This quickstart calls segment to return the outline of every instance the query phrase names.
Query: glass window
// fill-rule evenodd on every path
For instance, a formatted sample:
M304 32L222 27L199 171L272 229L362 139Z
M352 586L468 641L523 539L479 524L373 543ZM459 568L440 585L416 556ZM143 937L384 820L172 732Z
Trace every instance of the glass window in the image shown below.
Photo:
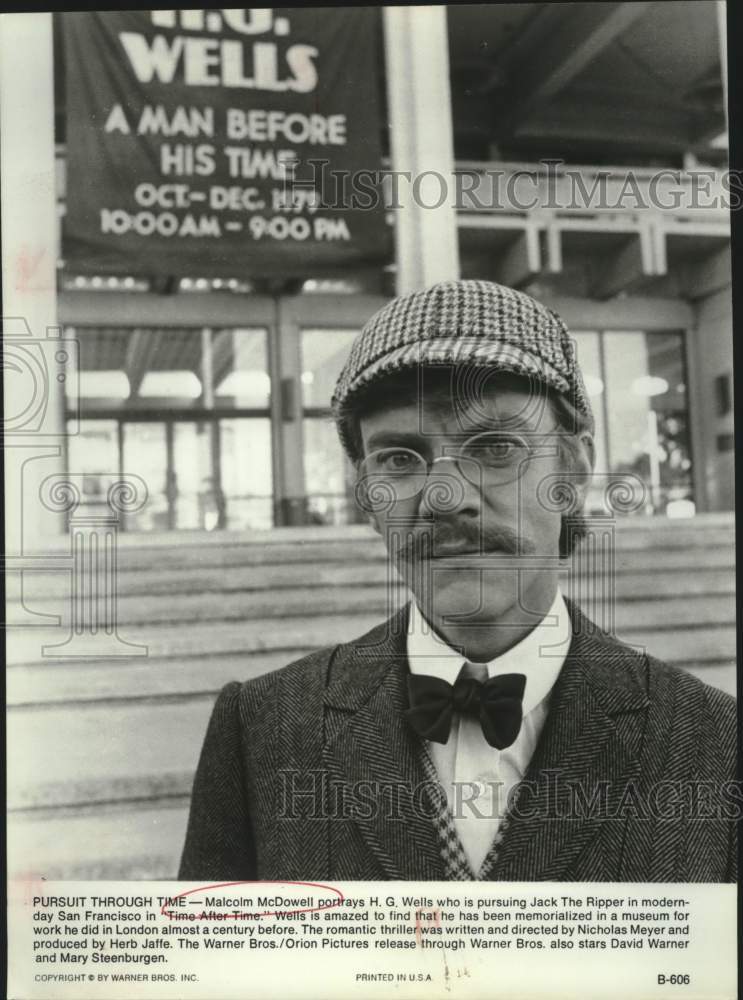
M81 490L83 499L81 506L76 509L75 514L108 514L107 493L111 481L110 474L119 474L119 455L118 426L116 420L80 420L79 433L68 436L68 464L70 473L75 477L82 476Z
M168 472L168 455L166 423L148 421L139 423L125 423L122 428L122 472L139 476L145 482L149 497L141 510L124 516L123 527L128 531L146 532L151 531L165 531L172 527L169 498L172 486Z
M331 397L338 377L345 362L358 331L345 329L307 329L302 331L301 351L302 363L302 386L304 408L329 409Z
M663 333L623 332L604 333L604 360L607 377L607 445L611 472L631 471L642 479L647 489L646 512L678 516L693 514L692 463L689 428L683 334L676 332Z
M601 336L598 332L581 331L571 334L576 347L578 362L582 371L586 388L593 411L595 423L594 444L596 477L592 483L586 502L587 511L603 512L605 508L604 499L605 482L600 478L609 471L608 460L606 449L606 429L604 415L605 387L601 354Z
M329 417L305 417L303 422L305 487L307 498L308 519L310 523L336 525L357 522L360 518L354 499L355 472L340 444L334 422Z
M272 473L270 420L266 418L235 418L219 420L222 480L222 490L225 507L225 526L232 530L255 529L267 529L273 526L273 478Z
M173 441L172 446L172 498L174 527L178 529L190 529L211 530L220 527L220 501L218 495L218 484L214 479L212 465L212 442L213 426L211 422L179 422L172 424Z
M105 409L240 408L267 409L270 402L270 379L268 371L267 330L260 328L203 329L199 328L71 327L64 332L79 341L81 412L88 414ZM69 380L68 385L73 387L76 380Z
M268 370L267 332L263 329L244 328L240 329L223 329L212 333L212 359L215 401L216 407L268 409L270 402L271 385Z
M302 331L301 349L302 371L304 458L305 491L307 498L307 515L310 522L333 525L355 523L363 520L363 515L357 508L353 498L355 473L341 446L331 415L330 402L334 387L358 331L346 329L307 329Z
M70 470L88 473L87 488L97 504L104 503L100 473L119 471L118 440L122 440L122 471L138 475L146 482L150 496L143 510L124 519L122 527L130 531L156 531L177 529L266 528L273 526L273 506L269 407L271 390L266 329L249 327L224 329L178 328L68 328L65 334L79 341L82 425L81 434L71 439L69 455ZM224 418L217 424L215 411Z
M576 347L578 363L583 374L587 393L594 413L595 425L596 471L607 472L607 462L605 444L605 426L603 404L603 397L605 389L602 373L600 338L599 333L582 331L571 334Z

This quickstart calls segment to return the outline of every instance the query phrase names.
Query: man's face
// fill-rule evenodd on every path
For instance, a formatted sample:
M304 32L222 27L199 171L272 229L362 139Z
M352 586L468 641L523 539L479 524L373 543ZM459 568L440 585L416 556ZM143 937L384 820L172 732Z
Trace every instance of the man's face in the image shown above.
M522 380L502 378L488 382L470 398L469 393L432 369L417 383L413 378L409 392L396 392L385 407L384 387L380 386L380 406L359 420L365 458L359 474L369 488L368 510L376 530L382 535L391 557L429 622L443 634L470 625L480 630L505 619L529 621L529 613L543 615L555 594L561 517L559 505L550 502L550 490L565 472L554 411L543 389L530 390Z

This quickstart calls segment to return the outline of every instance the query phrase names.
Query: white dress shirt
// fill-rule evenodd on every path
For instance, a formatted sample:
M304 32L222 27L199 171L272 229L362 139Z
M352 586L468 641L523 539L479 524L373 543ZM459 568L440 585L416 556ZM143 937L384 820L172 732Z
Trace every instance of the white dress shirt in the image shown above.
M407 652L411 672L439 677L453 684L466 665L465 674L483 680L502 674L517 672L526 676L526 684L522 703L523 722L518 736L512 745L500 751L487 744L478 719L455 715L447 744L428 742L428 748L453 815L456 829L473 872L477 873L490 849L508 805L508 796L523 777L534 752L548 712L550 693L566 657L571 637L570 618L559 588L551 606L540 623L516 645L486 664L469 663L436 634L413 601L409 618Z

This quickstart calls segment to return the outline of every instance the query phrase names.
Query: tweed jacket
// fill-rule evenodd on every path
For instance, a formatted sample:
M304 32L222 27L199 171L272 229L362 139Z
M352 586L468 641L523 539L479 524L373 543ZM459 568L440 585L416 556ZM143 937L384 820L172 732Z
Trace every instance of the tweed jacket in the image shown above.
M356 880L445 880L439 831L420 791L426 774L421 762L421 742L406 725L406 609L358 640L319 651L272 673L223 687L214 708L196 774L179 878L207 882L242 880L349 881ZM731 697L608 636L569 604L573 634L567 657L552 693L549 714L487 877L495 881L562 881L723 882L736 880L735 818L740 811L740 794L735 781L736 704Z

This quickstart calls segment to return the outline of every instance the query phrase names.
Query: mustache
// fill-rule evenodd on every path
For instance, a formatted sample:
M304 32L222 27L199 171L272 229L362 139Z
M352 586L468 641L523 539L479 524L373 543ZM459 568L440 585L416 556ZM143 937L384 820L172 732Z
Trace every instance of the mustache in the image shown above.
M452 523L443 521L424 524L416 530L410 528L403 537L398 537L398 544L393 546L396 558L407 561L413 562L428 558L436 558L442 549L459 548L472 552L484 554L495 551L512 555L529 554L535 552L535 547L531 541L521 537L514 531L505 527L485 526L468 522Z

